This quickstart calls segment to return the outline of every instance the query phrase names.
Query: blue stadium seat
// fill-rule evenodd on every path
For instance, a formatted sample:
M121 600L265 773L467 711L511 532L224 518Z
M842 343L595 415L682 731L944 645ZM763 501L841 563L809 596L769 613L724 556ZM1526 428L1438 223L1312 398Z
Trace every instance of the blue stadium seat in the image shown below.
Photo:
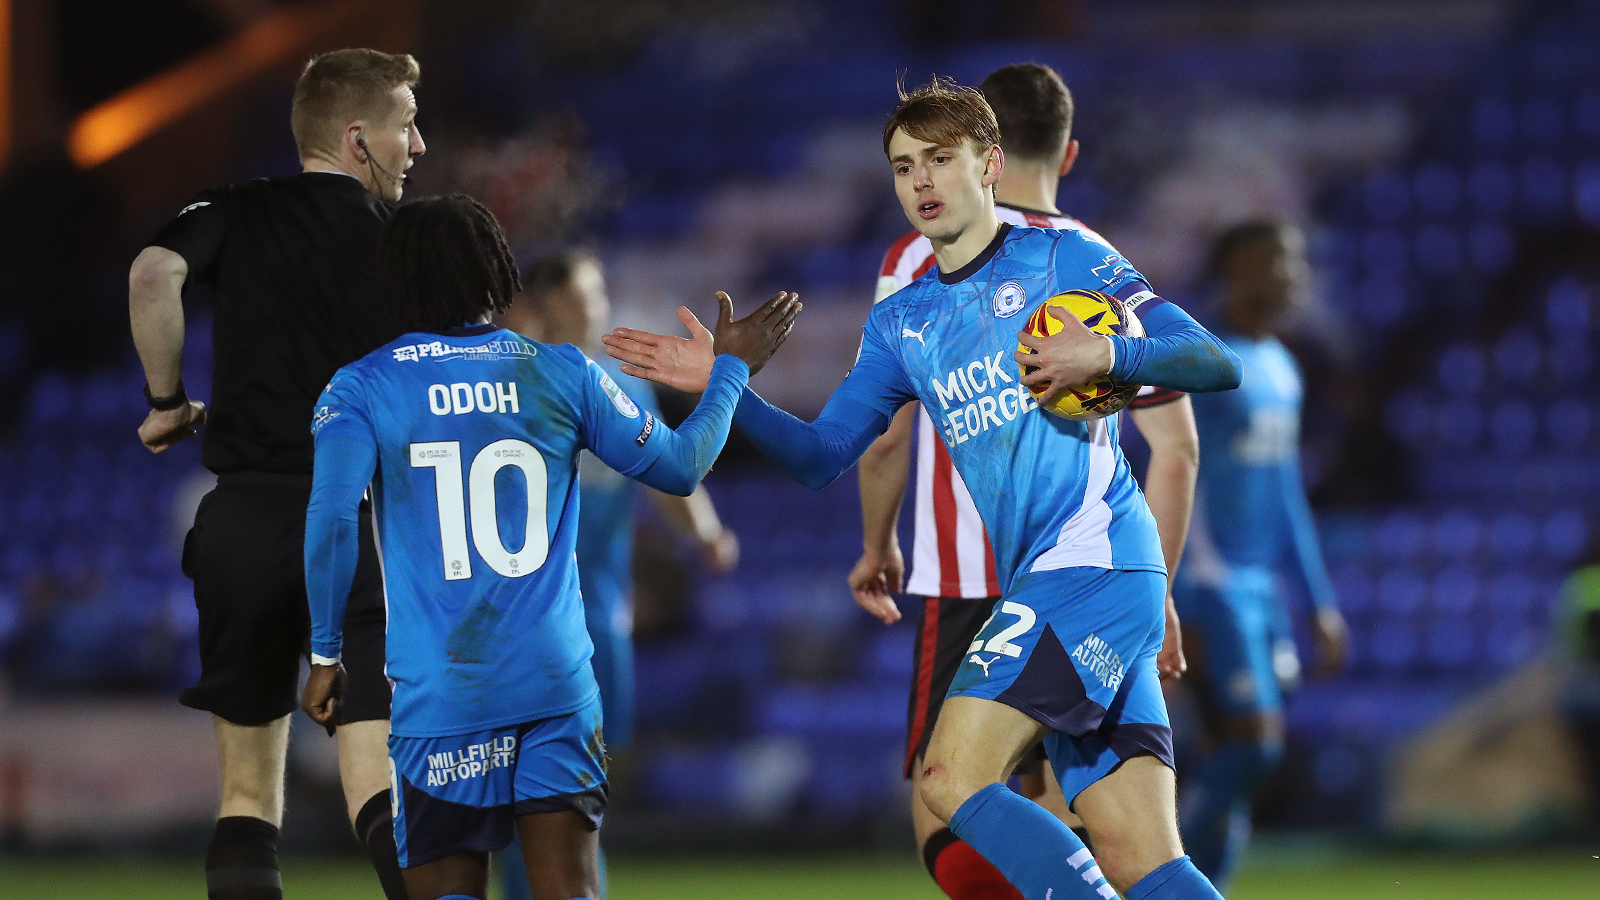
M1593 415L1588 404L1574 397L1567 396L1558 400L1549 407L1545 416L1544 429L1549 445L1564 451L1576 451L1588 446L1593 424Z
M1468 395L1475 394L1482 389L1487 373L1483 353L1478 347L1470 344L1458 344L1448 349L1441 355L1438 365L1438 383L1448 393L1456 395Z
M1460 175L1454 168L1441 162L1434 161L1425 164L1419 168L1413 178L1413 192L1419 206L1431 215L1442 217L1454 214L1461 207L1462 187Z
M1575 171L1574 182L1574 201L1579 218L1589 227L1600 228L1600 162L1591 159L1579 165Z
M1380 579L1378 585L1378 606L1387 616L1408 615L1420 611L1426 604L1429 592L1427 581L1418 569L1405 567L1389 569Z
M1481 601L1481 579L1471 567L1459 563L1442 568L1433 579L1431 590L1433 608L1439 617L1458 617L1479 608Z
M1482 522L1471 512L1460 509L1453 509L1442 514L1435 520L1432 532L1432 545L1436 553L1443 558L1461 561L1471 560L1481 546L1484 531Z
M1434 275L1446 275L1454 273L1462 264L1462 253L1461 242L1454 230L1444 225L1430 224L1418 231L1414 241L1414 251L1418 267L1424 272Z
M1518 384L1531 383L1538 377L1542 360L1542 348L1538 339L1526 330L1518 329L1506 333L1497 343L1494 352L1494 368L1499 378Z
M1591 147L1600 146L1600 91L1589 90L1577 98L1573 104L1573 123L1578 134L1586 138Z
M1404 234L1396 228L1384 226L1372 229L1367 232L1362 241L1362 252L1363 262L1367 272L1394 275L1402 274L1410 261L1410 250Z
M1516 136L1517 123L1515 111L1507 98L1501 96L1487 95L1478 98L1472 105L1470 116L1473 137L1478 145L1484 148L1503 148L1512 145Z
M1565 167L1558 161L1549 157L1539 156L1525 160L1519 173L1519 185L1524 211L1543 218L1553 216L1564 208L1571 194L1571 180Z
M1549 364L1547 368L1549 384L1556 386L1572 386L1586 384L1592 372L1592 353L1585 335L1568 330L1566 334L1558 335L1548 350Z
M1404 218L1410 208L1409 186L1404 176L1397 171L1385 169L1369 175L1363 187L1364 204L1369 217L1375 221L1393 222Z
M1492 521L1490 531L1490 551L1499 562L1514 565L1525 564L1536 549L1539 535L1538 527L1532 517L1520 512L1511 511L1498 514Z
M1373 629L1370 647L1372 666L1380 671L1392 674L1400 674L1409 671L1416 662L1419 648L1418 636L1414 627L1409 621L1401 619L1389 619L1382 622Z
M1429 442L1433 435L1433 408L1417 391L1404 390L1396 393L1387 400L1384 410L1384 422L1391 436L1408 446L1417 447Z
M1538 439L1538 417L1531 405L1523 401L1514 400L1495 405L1490 417L1490 431L1495 448L1503 454L1514 455L1526 454Z
M1513 179L1509 170L1502 163L1481 161L1473 166L1469 175L1468 188L1474 206L1479 212L1493 216L1502 215L1509 211L1514 195Z
M1427 547L1428 539L1428 528L1421 516L1410 510L1403 509L1389 513L1378 523L1375 543L1380 552L1390 560L1411 561L1418 559Z
M1446 446L1458 450L1470 449L1477 446L1482 437L1485 422L1482 407L1476 399L1465 397L1456 397L1445 401L1438 407L1436 422L1437 434Z
M1590 532L1587 516L1578 508L1566 508L1554 511L1545 519L1541 532L1542 544L1546 557L1557 566L1563 568L1572 564L1583 550L1589 539Z
M1554 148L1561 146L1566 133L1566 116L1559 102L1554 97L1547 95L1538 95L1526 100L1520 111L1520 130L1523 141L1535 147Z
M1472 226L1468 235L1468 244L1473 267L1480 272L1492 274L1502 272L1510 262L1513 252L1513 241L1509 231L1497 221L1480 221Z
M1461 619L1448 619L1435 624L1426 637L1426 648L1429 662L1435 666L1446 671L1467 668L1476 656L1476 637L1471 625Z
M1362 615L1374 606L1376 598L1374 582L1363 566L1357 565L1333 566L1331 575L1340 607L1346 616Z

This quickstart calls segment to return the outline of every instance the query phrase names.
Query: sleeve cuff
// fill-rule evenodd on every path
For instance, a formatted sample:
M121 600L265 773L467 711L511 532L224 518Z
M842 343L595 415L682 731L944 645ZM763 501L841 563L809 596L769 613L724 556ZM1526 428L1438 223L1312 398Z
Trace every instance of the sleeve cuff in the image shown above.
M340 665L341 661L340 656L326 657L313 652L309 655L312 665L323 666L335 666Z
M727 370L732 377L740 377L740 373L747 382L750 375L749 365L739 357L726 353L716 354L713 364L714 373L718 368Z

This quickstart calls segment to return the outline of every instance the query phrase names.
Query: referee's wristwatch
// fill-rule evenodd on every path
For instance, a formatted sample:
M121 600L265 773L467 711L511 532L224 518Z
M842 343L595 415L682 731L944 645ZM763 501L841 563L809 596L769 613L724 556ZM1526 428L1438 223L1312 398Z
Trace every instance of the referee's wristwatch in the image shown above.
M165 397L156 397L152 393L147 381L143 387L144 396L151 409L158 411L169 411L187 405L189 401L181 378L174 393Z

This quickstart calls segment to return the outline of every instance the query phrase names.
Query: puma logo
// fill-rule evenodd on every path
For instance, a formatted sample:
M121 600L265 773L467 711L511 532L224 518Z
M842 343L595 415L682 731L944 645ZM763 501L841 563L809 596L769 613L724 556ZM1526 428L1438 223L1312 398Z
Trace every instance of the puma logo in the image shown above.
M970 661L982 667L985 673L985 678L990 677L989 666L1000 657L999 656L986 661L976 654L974 654L970 657Z
M924 323L921 330L915 331L905 327L902 328L902 338L915 338L926 348L924 337L925 330L932 321Z

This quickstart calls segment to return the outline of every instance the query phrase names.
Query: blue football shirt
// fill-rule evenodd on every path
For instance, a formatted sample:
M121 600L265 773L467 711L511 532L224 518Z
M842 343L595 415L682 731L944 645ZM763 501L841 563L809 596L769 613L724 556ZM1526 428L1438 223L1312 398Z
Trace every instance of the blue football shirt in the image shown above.
M990 536L1001 586L1005 589L1022 573L1080 566L1166 572L1154 520L1119 447L1117 418L1077 423L1039 411L1012 358L1027 314L1048 298L1071 289L1094 289L1117 295L1135 307L1144 302L1159 303L1140 274L1116 251L1079 231L1003 226L990 247L961 270L945 274L936 267L874 307L867 321L858 362L835 396L856 400L889 418L902 403L920 399L946 444Z
M1242 361L1243 381L1237 391L1193 395L1201 451L1196 511L1181 579L1220 584L1248 579L1255 583L1270 583L1271 576L1284 562L1300 577L1312 601L1321 606L1335 602L1302 481L1300 463L1300 425L1303 391L1299 370L1291 354L1276 337L1252 339L1224 332L1218 335Z
M578 457L586 447L622 475L639 475L659 457L670 431L631 399L602 368L572 346L549 346L483 324L436 334L409 334L339 371L319 401L313 426L318 444L343 438L376 444L377 462L371 485L388 607L386 670L394 688L392 733L409 738L467 733L564 714L590 703L597 694L575 563L578 516ZM321 590L313 588L313 653L329 658L338 656L337 618L315 615ZM743 376L726 400L728 416Z
M608 606L616 616L628 616L627 600L631 589L636 505L640 490L635 482L612 469L590 452L584 451L580 460L580 491L581 509L576 544L577 565L585 603ZM607 356L594 360L623 389L638 407L659 418L660 412L655 393L650 383L622 372L619 363ZM622 622L613 623L614 629L622 634L628 630Z

